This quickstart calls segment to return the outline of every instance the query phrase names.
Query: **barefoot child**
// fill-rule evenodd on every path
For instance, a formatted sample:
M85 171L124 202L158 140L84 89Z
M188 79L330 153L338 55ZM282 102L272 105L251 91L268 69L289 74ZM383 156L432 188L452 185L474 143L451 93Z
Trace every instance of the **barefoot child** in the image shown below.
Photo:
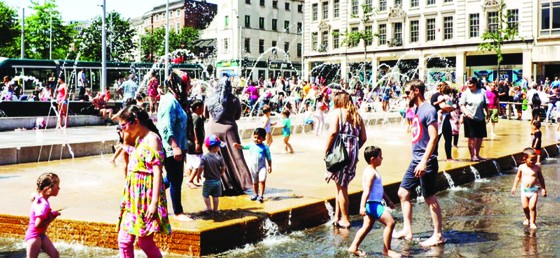
M384 224L385 228L383 232L383 248L382 252L383 256L398 257L401 255L391 249L391 238L395 223L391 214L386 211L380 200L384 199L390 208L395 208L394 204L384 191L381 178L376 168L381 165L383 158L381 148L374 146L367 146L364 151L364 157L368 164L364 171L362 180L363 192L360 204L360 213L363 217L364 221L362 226L358 231L348 251L358 256L364 256L367 254L358 248L360 244L372 228L374 222L377 220Z
M282 115L283 119L282 124L282 131L283 139L285 146L285 151L288 153L293 154L294 152L292 146L289 142L290 137L291 133L291 121L289 117L290 115L290 111L286 109L282 111Z
M545 184L540 165L535 164L537 159L537 152L532 148L526 148L523 152L523 159L525 163L520 165L512 187L511 193L515 195L517 186L521 180L521 199L522 207L526 217L523 224L530 227L532 229L536 229L536 209L538 198L538 191L540 187L543 196L546 197L547 195Z
M59 257L59 254L52 242L46 234L47 228L52 221L60 215L60 211L53 211L50 206L48 199L52 196L57 196L60 189L59 183L60 183L59 177L53 173L44 173L37 179L37 194L33 197L29 224L25 235L25 239L27 243L27 257L33 258L38 257L40 252L43 251L50 257Z
M191 112L192 122L193 123L188 126L192 126L192 132L187 134L187 154L186 165L185 167L188 172L187 175L188 178L187 185L190 188L197 188L199 187L198 183L200 182L201 178L199 167L200 166L201 158L203 155L202 144L203 146L205 138L204 119L203 115L204 109L203 102L196 99L191 106L192 114Z
M203 184L202 194L206 205L206 212L217 211L219 203L219 198L222 194L221 176L225 171L226 166L223 158L218 153L221 147L226 147L225 143L220 140L216 135L210 135L205 140L205 144L209 151L209 153L204 154L201 159L198 173L203 172L205 180ZM212 196L212 204L211 206L210 196Z
M271 106L265 105L262 110L263 114L263 128L265 129L266 135L266 144L269 148L273 141L272 136L272 126L276 126L276 122L271 122L270 116L272 111L270 107Z
M271 158L270 151L267 145L263 144L266 136L266 132L264 128L256 128L253 134L254 143L250 144L244 145L237 143L233 144L235 148L240 149L249 150L251 155L251 159L249 167L253 184L254 190L254 196L251 197L252 202L253 201L257 200L262 203L264 202L264 192L265 190L267 173L270 174L271 172Z

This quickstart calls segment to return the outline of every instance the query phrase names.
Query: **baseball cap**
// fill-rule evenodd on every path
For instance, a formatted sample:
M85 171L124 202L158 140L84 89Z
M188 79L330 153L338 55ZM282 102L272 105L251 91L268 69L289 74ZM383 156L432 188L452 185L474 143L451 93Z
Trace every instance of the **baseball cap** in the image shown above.
M215 135L211 135L207 137L206 136L205 143L206 147L209 147L219 145L220 147L224 147L226 146L225 142L221 141L220 138Z

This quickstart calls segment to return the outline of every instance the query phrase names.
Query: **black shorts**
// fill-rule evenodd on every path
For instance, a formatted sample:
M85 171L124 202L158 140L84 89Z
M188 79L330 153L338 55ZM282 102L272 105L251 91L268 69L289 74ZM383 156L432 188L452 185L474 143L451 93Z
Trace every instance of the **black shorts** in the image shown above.
M400 187L405 189L411 192L415 192L419 184L422 191L422 196L427 197L434 195L437 191L436 186L436 179L439 168L437 157L433 157L428 160L426 168L426 173L420 178L416 178L415 175L414 170L419 162L416 160L412 160L408 168L403 177Z
M465 117L463 121L464 125L464 134L465 138L483 138L487 137L486 124L485 120L476 120Z

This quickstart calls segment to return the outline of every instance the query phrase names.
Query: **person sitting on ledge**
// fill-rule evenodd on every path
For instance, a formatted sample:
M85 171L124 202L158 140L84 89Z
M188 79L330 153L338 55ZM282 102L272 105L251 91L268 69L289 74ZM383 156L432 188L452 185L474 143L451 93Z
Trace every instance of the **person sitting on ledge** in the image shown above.
M112 124L113 109L109 108L107 108L107 101L106 94L101 94L103 93L98 92L96 96L92 101L92 105L93 105L95 110L95 114L101 116L107 123Z

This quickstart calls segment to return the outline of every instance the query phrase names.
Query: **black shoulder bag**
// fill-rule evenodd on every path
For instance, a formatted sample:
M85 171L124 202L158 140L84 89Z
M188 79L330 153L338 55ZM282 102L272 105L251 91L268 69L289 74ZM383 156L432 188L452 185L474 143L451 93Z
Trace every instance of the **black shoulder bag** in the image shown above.
M349 163L347 151L341 136L343 127L342 120L342 110L340 114L339 122L337 126L339 126L339 131L329 151L326 155L324 159L325 160L326 168L329 172L337 172L341 170Z

